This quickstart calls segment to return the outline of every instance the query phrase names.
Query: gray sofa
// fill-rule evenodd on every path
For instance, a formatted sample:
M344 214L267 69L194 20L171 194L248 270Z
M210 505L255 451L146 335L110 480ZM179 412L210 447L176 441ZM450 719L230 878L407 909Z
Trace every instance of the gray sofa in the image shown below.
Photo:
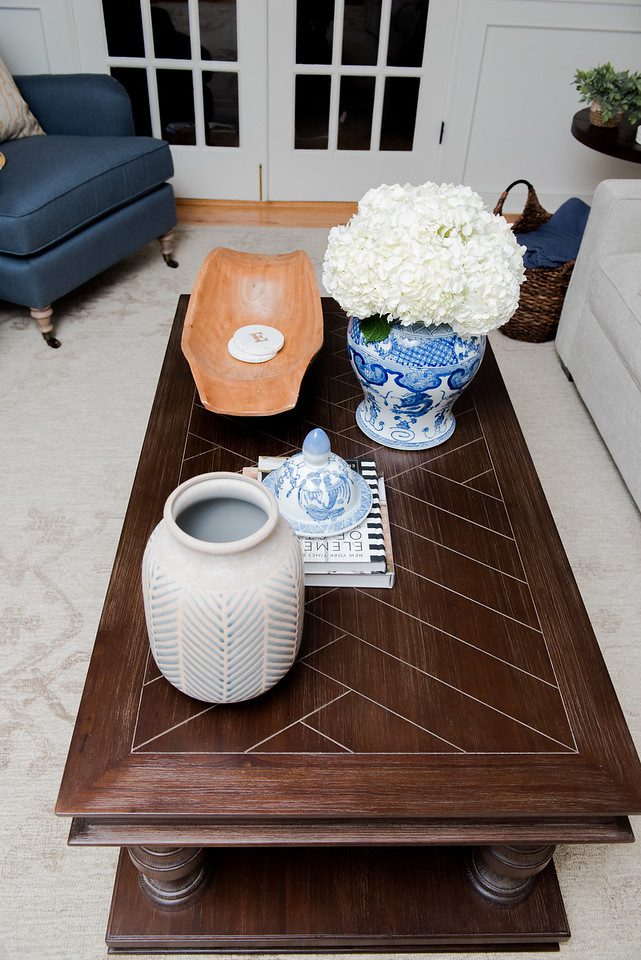
M585 403L637 505L641 508L641 180L606 180L599 184L595 193L592 208L562 312L556 340L557 351Z

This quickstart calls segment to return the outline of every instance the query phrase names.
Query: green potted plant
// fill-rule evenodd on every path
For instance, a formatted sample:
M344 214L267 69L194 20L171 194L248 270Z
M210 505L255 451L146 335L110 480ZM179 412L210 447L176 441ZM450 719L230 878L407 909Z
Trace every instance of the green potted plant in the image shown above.
M609 127L614 127L619 124L626 106L626 97L630 76L628 71L616 71L609 62L588 70L576 70L574 82L582 102L590 103L590 121L594 126Z
M628 75L628 83L625 96L625 105L628 121L634 126L641 124L641 72Z

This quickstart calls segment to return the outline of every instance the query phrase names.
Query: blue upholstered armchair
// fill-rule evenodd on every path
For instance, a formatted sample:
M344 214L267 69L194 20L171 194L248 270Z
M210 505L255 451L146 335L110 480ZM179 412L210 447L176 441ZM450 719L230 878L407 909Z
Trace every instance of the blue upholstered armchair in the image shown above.
M13 78L47 135L6 141L0 145L7 162L0 175L0 299L28 306L49 346L59 347L51 322L52 302L155 238L160 241L162 253L169 266L176 267L171 248L176 216L172 187L165 182L174 172L169 146L162 140L134 136L131 104L122 86L108 75L25 76Z

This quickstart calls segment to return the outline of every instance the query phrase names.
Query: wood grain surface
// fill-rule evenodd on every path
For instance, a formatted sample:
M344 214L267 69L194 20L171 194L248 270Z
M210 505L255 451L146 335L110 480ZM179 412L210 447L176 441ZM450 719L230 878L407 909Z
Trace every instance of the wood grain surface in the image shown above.
M296 410L267 419L216 416L202 408L179 343L188 298L181 297L120 541L56 809L58 814L83 818L88 842L100 842L100 823L122 829L166 819L215 831L229 821L258 823L256 838L312 820L322 836L324 822L407 823L415 842L434 842L434 821L448 821L448 843L466 842L475 823L488 842L505 840L505 831L488 829L488 822L520 824L552 819L556 828L529 837L545 842L630 838L621 816L641 811L641 766L512 407L490 348L474 383L458 405L456 433L441 447L409 453L372 445L353 423L360 392L346 357L344 315L332 301L324 301L325 345L305 378ZM169 493L183 479L212 470L240 471L263 454L277 456L299 448L307 431L318 424L328 431L334 449L343 456L374 458L386 480L398 579L392 591L308 588L304 639L299 660L288 676L265 696L245 704L212 707L179 694L159 674L149 655L139 578L141 554Z
M330 846L334 847L375 846L488 845L519 841L523 844L536 843L572 843L591 844L633 842L634 838L628 817L606 818L556 818L487 820L417 819L393 820L385 818L372 819L324 820L226 819L215 821L182 818L144 819L138 817L121 817L116 820L109 818L73 818L68 843L73 846L119 846L145 844L161 847L172 847L176 845L212 847L241 847Z
M209 852L211 884L201 899L190 907L173 911L156 909L142 892L134 869L124 851L121 857L106 941L112 950L246 952L364 950L404 950L438 948L500 947L517 943L530 945L556 944L570 935L553 865L544 870L527 900L515 906L497 908L482 901L467 883L464 866L466 851L440 848L395 850L361 849L353 850L221 850Z
M292 409L296 404L302 379L310 363L323 344L323 315L313 267L305 251L270 256L245 253L220 247L209 252L198 273L184 323L182 349L190 365L198 390L200 402L207 411L238 416L269 416ZM272 359L263 363L247 363L232 357L228 350L228 342L240 327L257 324L271 326L284 334L284 345Z

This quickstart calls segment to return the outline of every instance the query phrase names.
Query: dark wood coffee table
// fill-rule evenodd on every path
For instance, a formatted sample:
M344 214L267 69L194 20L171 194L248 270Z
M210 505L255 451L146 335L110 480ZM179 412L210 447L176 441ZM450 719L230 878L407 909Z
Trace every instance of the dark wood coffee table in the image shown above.
M325 301L326 345L307 375L297 411L267 419L237 420L208 413L201 406L179 344L187 297L179 304L121 537L56 808L57 814L73 817L70 844L122 846L107 936L111 950L166 951L399 950L515 944L555 945L570 934L551 858L556 843L613 843L633 840L626 814L641 812L641 766L506 391L490 348L472 387L459 402L457 431L447 443L429 451L404 453L372 445L353 424L360 393L345 356L345 317L332 301ZM261 454L280 455L297 448L313 423L329 430L334 450L346 457L374 457L386 480L398 577L394 590L308 589L304 638L299 661L283 681L262 698L236 706L209 706L178 693L160 676L149 654L139 579L142 551L170 490L190 476L213 470L241 471Z

